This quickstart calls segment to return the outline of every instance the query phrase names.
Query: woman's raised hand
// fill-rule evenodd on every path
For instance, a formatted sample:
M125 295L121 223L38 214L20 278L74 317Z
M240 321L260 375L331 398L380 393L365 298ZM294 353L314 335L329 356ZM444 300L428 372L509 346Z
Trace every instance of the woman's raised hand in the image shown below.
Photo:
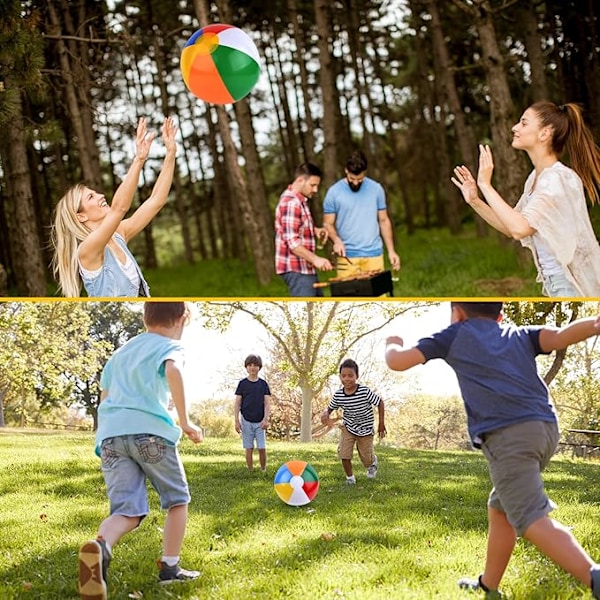
M454 177L451 178L452 183L460 190L465 201L469 204L478 199L478 192L477 185L469 169L465 165L455 167L454 172Z
M492 152L489 146L480 144L479 147L479 165L477 179L477 184L480 188L486 186L490 186L494 167Z
M172 117L167 117L164 122L162 128L162 133L163 139L167 152L176 152L176 145L175 138L177 131L177 125Z
M154 132L148 132L147 127L147 122L145 118L141 117L138 122L136 134L136 157L142 160L146 160L149 154L150 148L155 137L156 133Z

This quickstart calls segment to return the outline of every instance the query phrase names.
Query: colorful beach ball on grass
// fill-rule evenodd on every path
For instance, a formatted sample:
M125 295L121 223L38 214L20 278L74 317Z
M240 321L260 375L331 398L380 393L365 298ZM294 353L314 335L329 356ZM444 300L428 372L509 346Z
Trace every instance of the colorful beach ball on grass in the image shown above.
M276 492L282 501L292 506L301 506L307 504L312 501L317 494L319 487L318 475L313 467L304 461L294 460L285 463L280 467L275 476L274 481L274 487Z
M194 33L183 48L180 60L180 66L185 84L193 94L204 101L219 104L233 103L248 95L257 82L260 74L260 61L257 48L248 35L239 28L224 24L213 24L204 27Z

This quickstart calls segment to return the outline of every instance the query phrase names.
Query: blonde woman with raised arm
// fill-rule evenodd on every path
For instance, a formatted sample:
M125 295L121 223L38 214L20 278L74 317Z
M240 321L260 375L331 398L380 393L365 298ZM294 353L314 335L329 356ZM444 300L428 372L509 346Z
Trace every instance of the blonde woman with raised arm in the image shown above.
M522 196L513 209L495 190L491 182L494 167L491 149L486 145L479 145L479 166L476 183L467 166L456 166L452 181L460 190L466 202L485 220L500 232L519 241L532 251L538 274L537 281L543 283L543 294L554 297L600 297L600 247L592 228L586 202L586 193L592 205L598 201L598 186L600 182L600 153L589 128L584 123L580 107L572 103L559 106L547 101L539 101L530 106L513 127L513 148L526 151L533 165L533 169L526 181ZM558 160L564 149L568 152L571 168ZM479 197L478 188L485 199Z
M175 136L177 128L172 118L168 117L162 125L162 135L166 150L163 166L149 198L140 205L130 217L126 218L136 192L141 172L155 136L155 132L148 132L146 119L140 118L136 134L136 155L124 179L117 189L109 206L103 194L80 183L70 188L56 205L52 239L54 248L53 269L60 285L60 291L64 296L75 297L80 295L82 282L89 297L126 297L149 296L149 287L136 260L128 247L129 241L144 229L167 202L174 172L176 152Z

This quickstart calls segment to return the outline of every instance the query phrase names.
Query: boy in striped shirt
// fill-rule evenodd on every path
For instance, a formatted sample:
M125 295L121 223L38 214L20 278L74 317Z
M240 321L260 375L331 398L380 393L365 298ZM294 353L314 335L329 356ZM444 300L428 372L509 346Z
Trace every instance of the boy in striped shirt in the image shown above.
M377 457L374 452L374 407L378 408L378 432L380 439L386 435L384 412L384 402L379 396L367 387L357 382L359 372L357 363L351 359L347 359L342 362L339 371L342 387L335 392L328 406L321 415L321 420L323 424L331 426L336 422L329 417L334 410L341 409L343 413L340 438L338 446L338 455L341 460L346 477L346 484L356 484L356 479L353 473L352 459L355 445L360 459L367 470L367 478L375 478L378 465Z

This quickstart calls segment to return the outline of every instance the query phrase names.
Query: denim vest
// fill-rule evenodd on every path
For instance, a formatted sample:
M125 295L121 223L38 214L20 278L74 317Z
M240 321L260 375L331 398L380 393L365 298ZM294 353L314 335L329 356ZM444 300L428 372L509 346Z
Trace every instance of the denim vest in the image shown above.
M119 264L117 258L107 245L104 251L104 261L100 273L94 277L90 277L80 271L84 286L89 297L135 297L142 296L149 297L149 286L145 280L137 262L129 250L123 237L119 233L114 233L114 239L119 246L134 264L140 277L140 285L138 289L129 279Z

